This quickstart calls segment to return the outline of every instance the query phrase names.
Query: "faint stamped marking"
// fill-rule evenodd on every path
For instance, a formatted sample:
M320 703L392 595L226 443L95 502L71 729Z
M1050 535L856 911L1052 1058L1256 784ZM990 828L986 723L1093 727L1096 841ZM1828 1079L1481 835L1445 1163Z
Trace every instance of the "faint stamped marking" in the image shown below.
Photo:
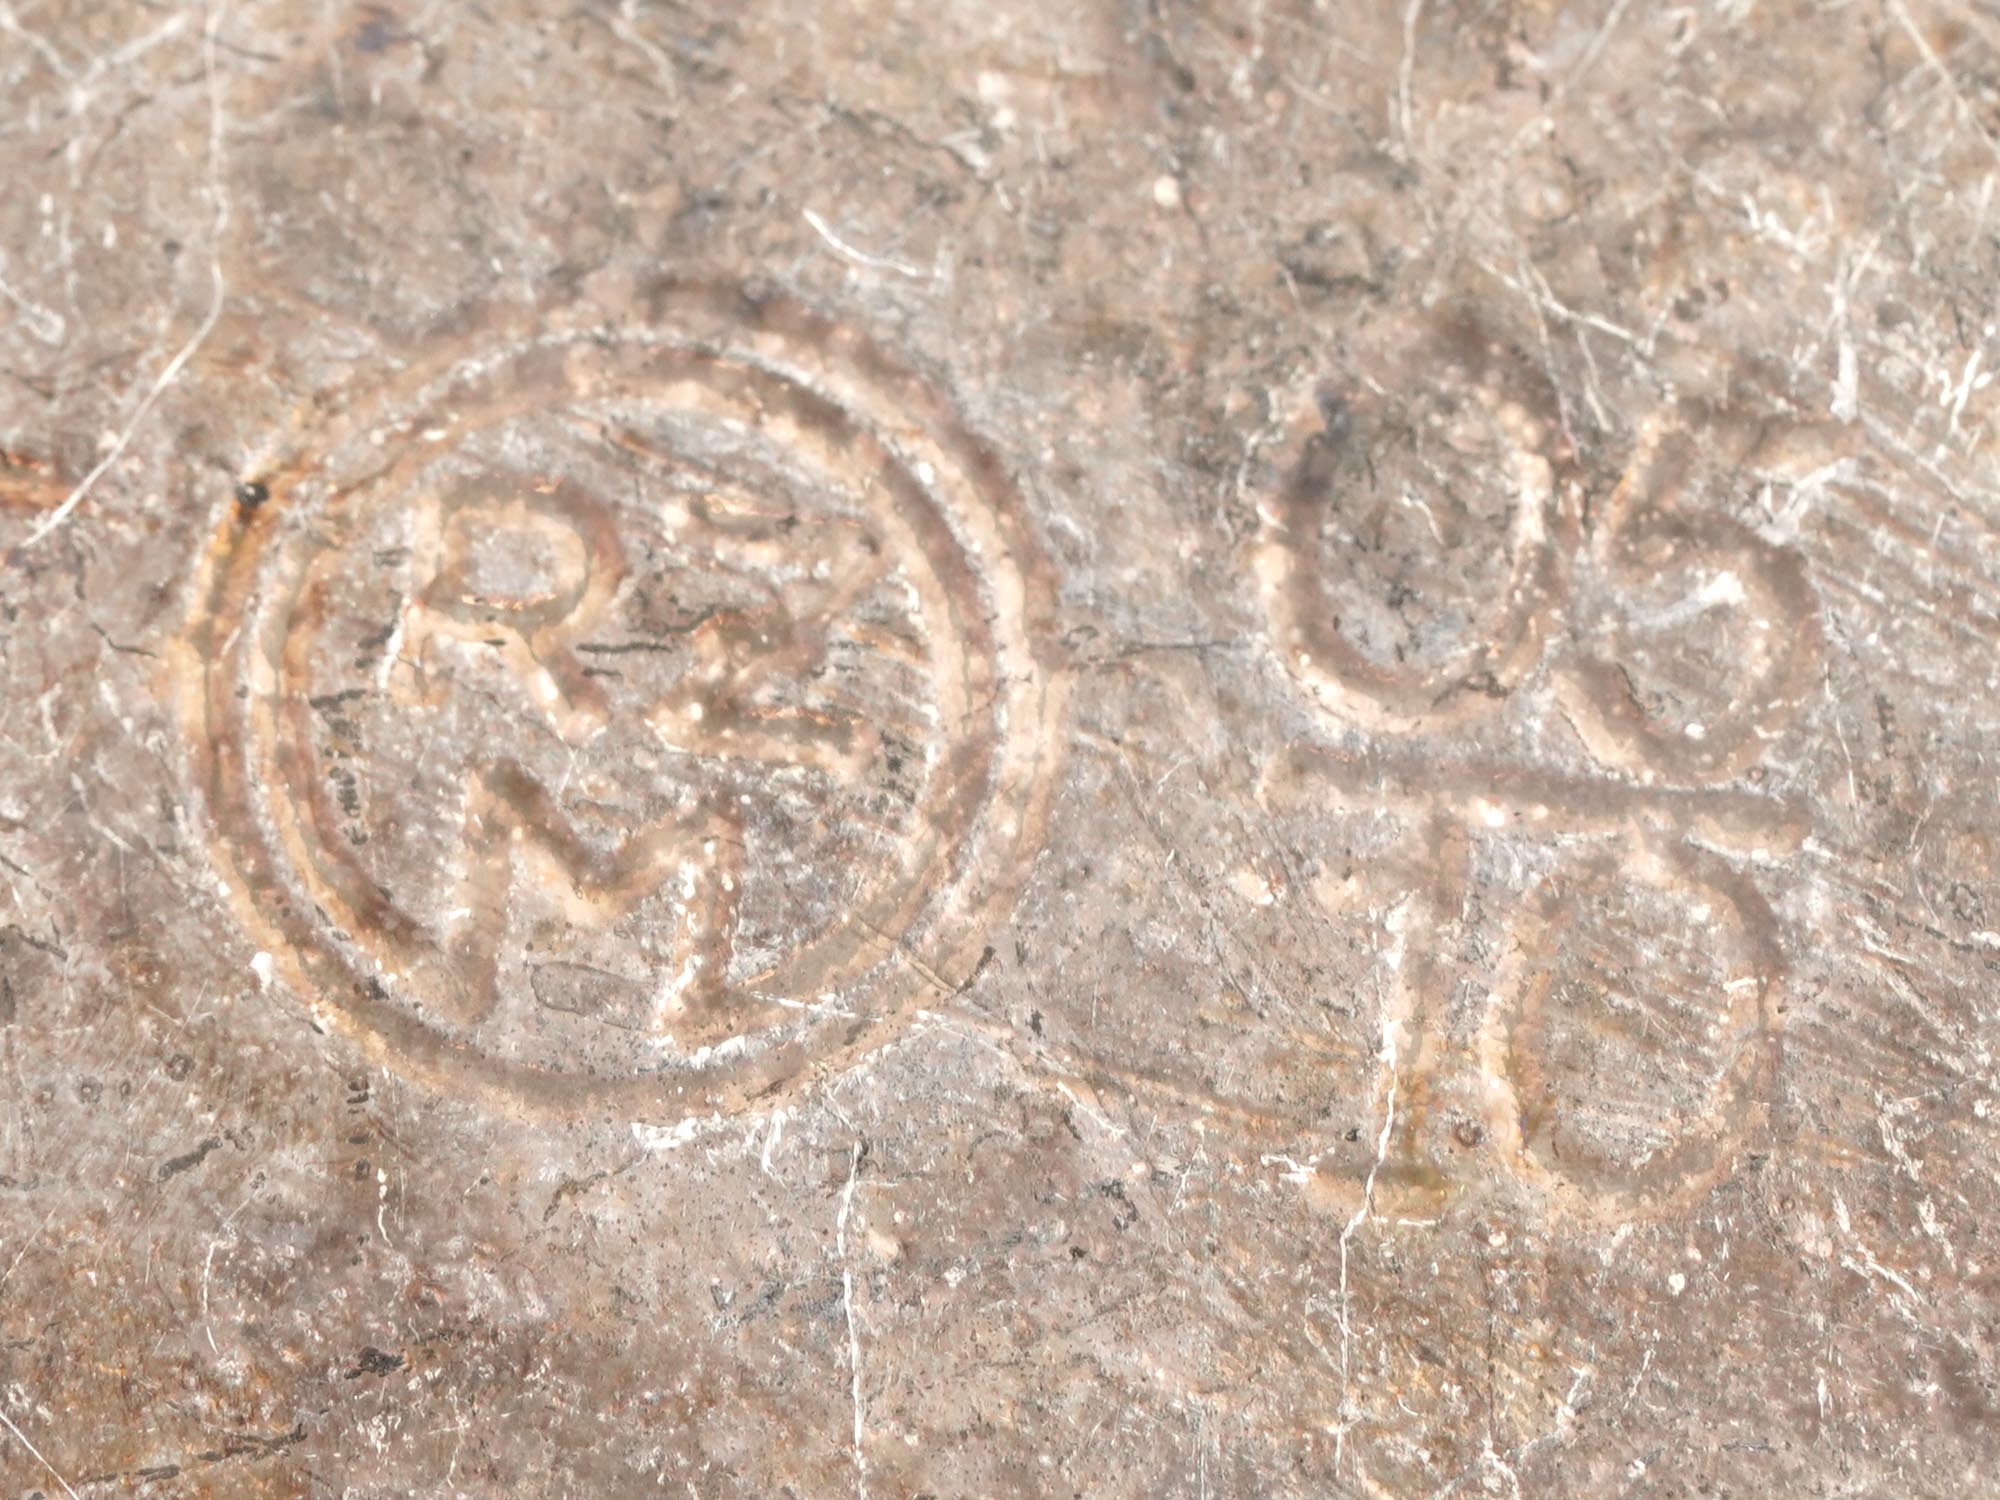
M1370 727L1400 731L1434 727L1470 717L1507 695L1539 658L1552 611L1567 592L1565 565L1574 540L1576 503L1557 412L1533 371L1509 351L1469 330L1448 328L1421 335L1383 358L1405 362L1393 404L1372 379L1348 391L1325 386L1305 414L1290 468L1265 510L1256 566L1276 648L1291 673L1328 712Z
M1801 846L1809 825L1801 808L1746 792L1664 790L1497 766L1300 747L1268 770L1264 795L1274 810L1387 821L1404 829L1368 871L1366 900L1386 904L1393 960L1380 1008L1377 1095L1398 1101L1371 1189L1378 1208L1404 1215L1436 1212L1492 1153L1568 1213L1625 1220L1685 1204L1713 1185L1761 1122L1775 1077L1783 1019L1785 966L1768 903L1732 860L1780 858ZM1475 859L1487 840L1557 841L1563 851L1507 921L1498 963L1478 1003L1463 1005L1459 953ZM1359 897L1324 884L1317 895L1331 913Z
M1691 435L1654 429L1645 434L1637 460L1613 493L1596 530L1594 551L1618 608L1578 623L1579 647L1557 670L1558 696L1570 721L1596 760L1645 780L1714 781L1737 775L1761 757L1763 746L1791 721L1814 684L1822 651L1818 608L1798 555L1772 545L1735 520L1679 503L1695 453ZM1693 619L1716 609L1734 611L1736 628L1712 632L1671 681L1647 689L1623 663L1635 657L1634 642L1687 633ZM1679 699L1695 705L1674 723L1647 700ZM1632 602L1651 588L1663 595L1650 609ZM1713 701L1718 686L1729 695L1722 703Z
M1006 899L1045 816L1061 693L1041 661L1050 585L1004 471L933 392L854 333L782 298L677 282L635 296L619 315L487 332L276 454L219 527L182 657L191 733L208 784L217 853L245 913L316 1013L410 1070L511 1103L561 1111L612 1104L641 1117L732 1107L876 1046L923 997L953 983Z
M1287 667L1331 720L1397 735L1437 729L1498 702L1548 653L1558 702L1588 752L1615 777L1563 777L1519 768L1301 748L1270 769L1265 794L1275 806L1390 820L1406 831L1382 850L1368 883L1370 899L1384 900L1389 987L1379 1000L1378 1093L1390 1110L1364 1192L1407 1213L1435 1210L1457 1189L1465 1157L1495 1154L1565 1211L1621 1218L1686 1202L1713 1185L1757 1128L1776 1076L1785 971L1771 910L1737 862L1789 853L1805 838L1805 815L1765 796L1711 785L1744 774L1798 712L1822 656L1816 603L1799 559L1741 524L1690 502L1693 438L1655 422L1626 476L1592 523L1588 597L1560 583L1583 571L1555 545L1574 546L1541 429L1487 385L1475 404L1508 438L1488 448L1515 497L1508 586L1473 644L1416 672L1386 667L1346 634L1329 578L1365 575L1354 548L1329 557L1322 511L1352 514L1371 455L1336 456L1350 437L1344 410L1326 402L1268 521L1259 561L1275 643ZM1558 852L1509 922L1486 1002L1474 1015L1451 997L1481 977L1461 934L1475 860L1487 844L1526 838ZM1327 886L1318 892L1329 913L1352 915L1355 893ZM1766 440L1750 456L1796 468L1785 442ZM1729 610L1733 628L1714 629L1714 610ZM1436 493L1407 496L1434 514Z
M1518 922L1479 1036L1478 1052L1488 1091L1485 1114L1495 1146L1524 1177L1586 1212L1613 1219L1635 1215L1651 1204L1685 1203L1716 1183L1761 1118L1776 1079L1784 968L1771 910L1748 877L1691 845L1645 841L1621 853L1604 853L1543 881Z

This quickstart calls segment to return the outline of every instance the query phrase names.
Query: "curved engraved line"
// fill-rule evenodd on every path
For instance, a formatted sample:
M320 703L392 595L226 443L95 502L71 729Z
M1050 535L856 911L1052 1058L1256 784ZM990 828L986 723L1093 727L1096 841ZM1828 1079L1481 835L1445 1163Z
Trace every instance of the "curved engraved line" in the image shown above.
M969 431L936 389L859 334L781 296L715 284L667 279L650 288L645 304L657 318L678 320L721 319L727 328L754 328L753 350L782 370L804 351L823 348L839 355L830 367L815 371L830 400L863 409L886 394L903 420L888 424L881 435L902 453L889 473L896 482L916 487L912 475L919 464L930 468L933 483L957 497L947 513L929 511L947 531L964 529L955 555L985 559L984 591L968 590L945 600L955 613L983 601L982 623L1009 630L995 637L989 698L967 706L994 716L1001 732L986 794L996 813L985 821L978 843L960 845L950 873L952 896L928 924L923 954L907 953L904 966L911 993L895 1008L903 1016L937 983L938 970L971 963L984 942L986 921L1013 902L1051 814L1066 737L1061 731L1070 679L1056 664L1055 579L1028 526L1027 515L997 454ZM826 1067L848 1063L874 1043L858 1033L820 1056ZM967 767L946 764L941 784L961 788ZM900 955L906 938L888 945Z
M610 600L624 574L624 560L614 522L602 505L571 481L539 478L519 471L487 464L476 481L463 481L435 502L441 524L437 552L420 599L424 608L471 626L507 628L526 638L548 633L557 637L586 630ZM508 510L550 521L574 535L583 551L583 567L548 597L513 605L475 599L467 573L469 562L450 523L472 510L494 515Z
M1326 453L1341 438L1324 428L1308 437L1285 479L1275 513L1268 512L1254 562L1275 644L1289 672L1332 714L1370 727L1408 731L1452 724L1496 706L1539 659L1548 622L1566 591L1562 563L1571 526L1560 504L1558 467L1514 432L1516 495L1509 545L1511 566L1506 594L1485 639L1462 652L1454 661L1425 672L1396 671L1371 661L1343 636L1334 620L1324 573L1306 557L1301 538L1308 536L1324 499L1316 480L1327 467Z
M319 1017L351 1033L377 1062L472 1096L491 1108L573 1118L588 1100L616 1101L643 1119L693 1110L735 1107L812 1083L808 1068L845 1065L880 1041L880 1029L864 1017L841 1028L786 1040L734 1066L587 1083L542 1069L467 1056L379 994L326 945L316 922L287 891L252 811L256 794L246 761L248 723L229 669L249 647L242 635L259 563L284 507L276 502L220 528L197 578L196 602L186 637L173 651L194 759L221 835L219 866L231 879L245 927L269 939L279 975ZM983 560L992 618L1019 633L995 639L996 678L986 705L1003 732L987 795L983 850L962 852L948 904L926 962L912 955L905 966L914 978L934 979L937 965L958 963L981 941L983 917L1010 902L1027 868L1019 853L1037 842L1053 803L1068 679L1047 667L1053 648L1054 587L1003 465L930 388L857 334L785 299L719 283L668 279L647 294L656 311L701 311L725 325L740 317L758 331L757 345L782 378L787 356L810 369L813 346L839 350L851 368L831 381L840 401L863 410L886 393L911 420L895 434L899 446L936 464L938 481L961 487L952 516ZM403 382L375 388L374 399L335 417L318 437L329 448L454 365L455 357L440 354ZM310 452L282 465L296 485L316 467ZM523 339L540 332L523 315L515 320ZM906 995L893 1014L906 1014L915 1002ZM982 879L973 882L969 862L977 857ZM571 336L604 332L587 325Z
M1529 1101L1538 1095L1542 1067L1535 1051L1552 974L1547 964L1566 920L1567 899L1552 876L1532 900L1516 930L1478 1040L1479 1060L1489 1088L1488 1129L1496 1146L1521 1179L1546 1191L1556 1205L1584 1217L1613 1222L1668 1213L1698 1200L1730 1173L1733 1154L1746 1145L1764 1120L1778 1070L1784 963L1776 941L1776 918L1752 881L1684 845L1655 849L1642 845L1623 863L1600 857L1585 866L1597 879L1636 878L1664 890L1701 890L1719 898L1744 937L1754 978L1729 996L1728 1022L1735 1049L1703 1110L1642 1166L1606 1167L1634 1176L1633 1188L1597 1185L1552 1159L1538 1146Z
M1705 718L1700 740L1661 728L1645 714L1616 663L1584 654L1557 667L1558 700L1592 756L1644 779L1721 780L1737 775L1761 758L1765 743L1796 718L1813 683L1823 645L1817 604L1800 557L1764 541L1746 527L1714 513L1675 514L1669 508L1684 486L1693 457L1692 440L1683 433L1666 438L1656 431L1646 436L1638 459L1617 488L1608 506L1599 552L1615 579L1650 576L1637 551L1646 540L1688 546L1702 557L1731 560L1772 660L1734 690L1728 712Z

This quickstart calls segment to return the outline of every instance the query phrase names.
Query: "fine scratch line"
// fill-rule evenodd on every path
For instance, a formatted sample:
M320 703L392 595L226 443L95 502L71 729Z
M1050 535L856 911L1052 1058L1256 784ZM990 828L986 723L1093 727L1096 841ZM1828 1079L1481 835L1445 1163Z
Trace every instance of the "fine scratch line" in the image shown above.
M811 209L803 210L803 218L837 254L853 263L867 269L893 272L915 280L929 280L928 272L900 260L873 255L856 247L835 233L825 219Z
M1374 1158L1365 1179L1361 1201L1339 1236L1339 1299L1341 1342L1342 1420L1336 1432L1335 1470L1337 1474L1344 1450L1345 1436L1354 1419L1348 1409L1351 1402L1351 1330L1348 1255L1351 1238L1371 1216L1376 1179L1388 1153L1394 1129L1398 1082L1398 1018L1386 1018L1382 1034L1387 1085L1383 1121Z
M1981 123L1978 115L1964 94L1946 62L1927 39L1911 14L1904 0L1891 0L1890 11L1949 96L1955 112L1963 119L1991 155L2000 161L2000 146Z
M161 396L172 386L218 325L228 292L221 264L221 248L231 213L231 203L223 181L224 123L216 58L219 29L227 8L227 0L215 0L208 8L204 37L204 62L210 105L208 188L214 211L211 264L212 299L203 320L189 340L162 371L108 451L56 509L30 531L21 546L32 547L65 522L91 492L105 473L122 458L132 439Z
M1396 106L1398 125L1406 152L1413 157L1417 155L1413 129L1413 94L1416 38L1425 0L1410 0L1403 17L1403 49L1398 70L1396 93Z
M842 1265L843 1303L849 1347L853 1414L852 1451L860 1500L868 1500L867 1463L864 1448L864 1412L859 1339L853 1308L853 1280L846 1258L846 1231L863 1148L858 1141L854 1147L849 1176L842 1192L837 1224L836 1250Z
M63 1476L22 1432L6 1414L4 1410L0 1410L0 1422L56 1480L73 1500L80 1500L77 1493Z

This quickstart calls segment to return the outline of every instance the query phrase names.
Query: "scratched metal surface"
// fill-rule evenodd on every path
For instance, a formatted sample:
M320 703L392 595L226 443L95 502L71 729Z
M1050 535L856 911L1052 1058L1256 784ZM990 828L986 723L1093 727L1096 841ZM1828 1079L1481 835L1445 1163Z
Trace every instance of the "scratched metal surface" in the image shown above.
M1942 1496L1981 1493L2000 1454L1994 1047L2000 872L1993 765L2000 522L1993 458L2000 16L1986 0L1553 0L410 4L9 2L0 29L0 1493L10 1496Z

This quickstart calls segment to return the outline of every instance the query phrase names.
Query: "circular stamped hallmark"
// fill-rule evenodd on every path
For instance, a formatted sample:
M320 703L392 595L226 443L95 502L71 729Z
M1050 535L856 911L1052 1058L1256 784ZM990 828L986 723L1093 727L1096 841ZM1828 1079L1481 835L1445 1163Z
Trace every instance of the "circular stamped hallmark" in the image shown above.
M491 331L304 438L239 494L212 547L182 662L221 863L246 914L316 1014L394 1065L498 1104L557 1114L610 1107L640 1118L741 1107L878 1046L927 996L949 991L1007 899L1044 820L1058 745L1059 689L1040 659L1052 590L1004 470L931 390L856 334L784 298L676 281L646 292L638 315Z

